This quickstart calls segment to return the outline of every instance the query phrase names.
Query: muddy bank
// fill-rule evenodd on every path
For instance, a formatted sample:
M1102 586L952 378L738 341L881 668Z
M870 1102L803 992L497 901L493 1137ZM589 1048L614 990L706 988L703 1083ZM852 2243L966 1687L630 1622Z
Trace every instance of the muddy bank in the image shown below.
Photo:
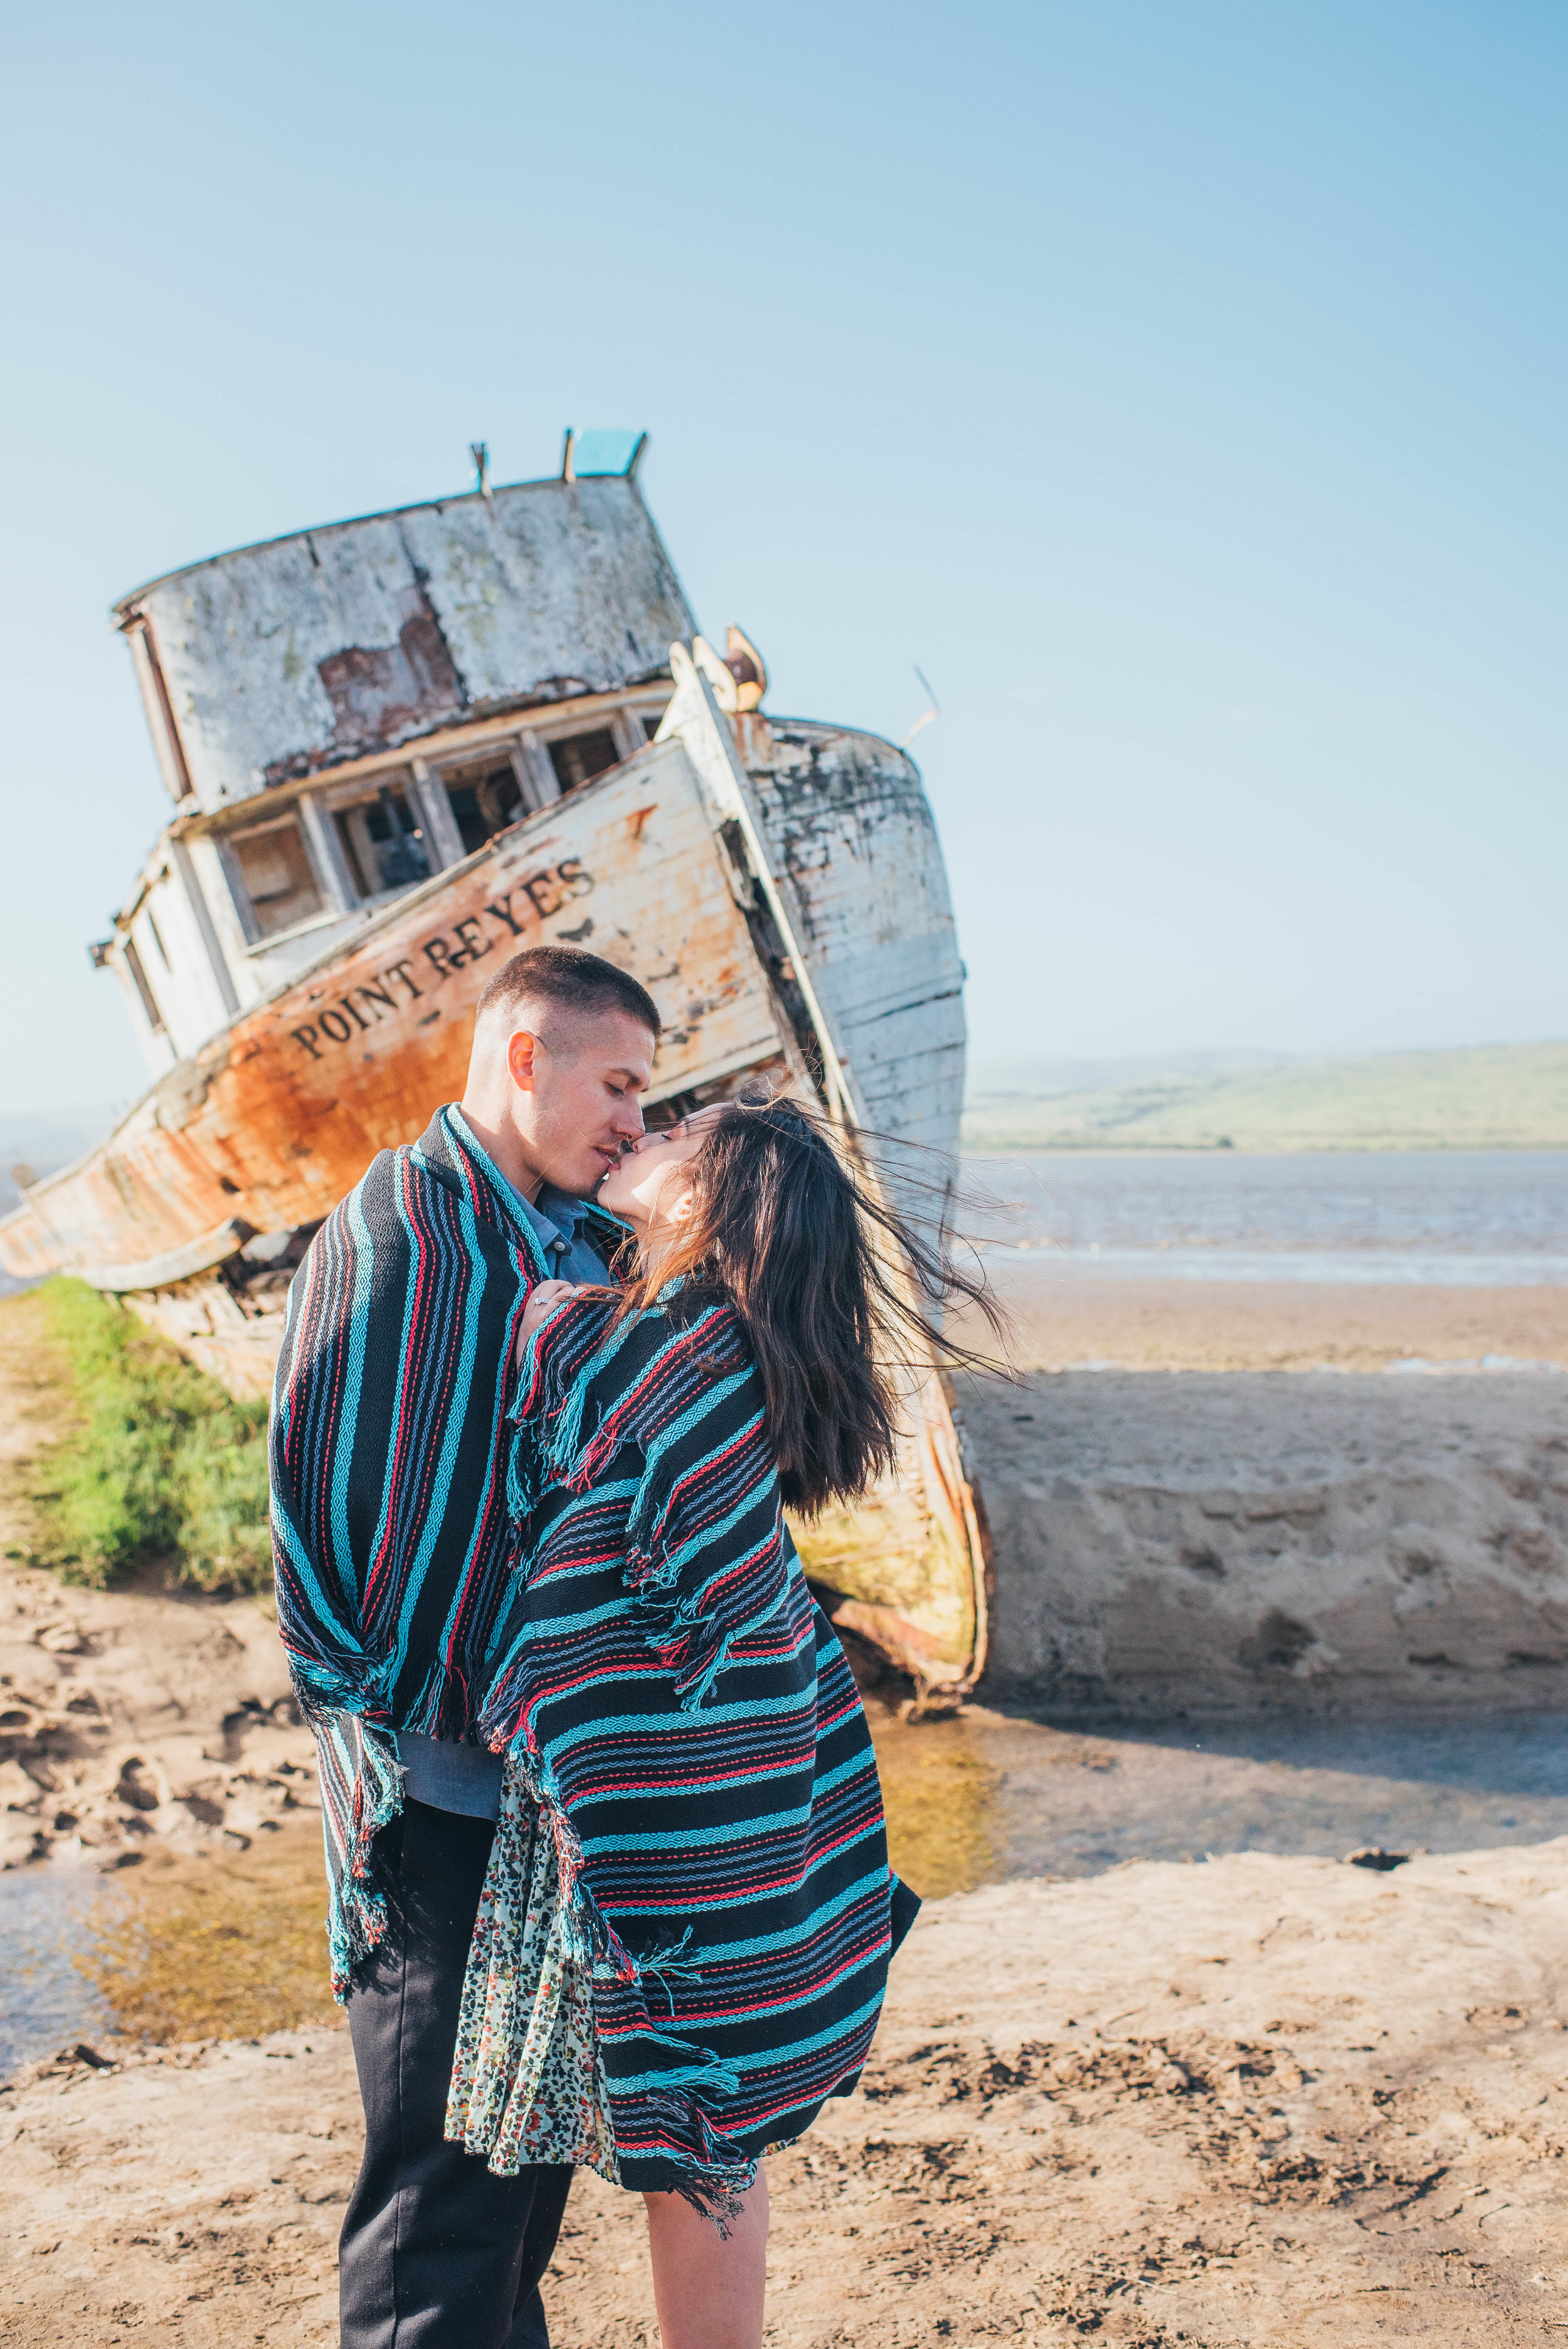
M893 1866L927 1899L1010 1878L1090 1878L1133 1860L1193 1861L1239 1851L1336 1858L1365 1847L1438 1854L1535 1844L1568 1834L1568 1747L1561 1714L1316 1721L1295 1716L1075 1729L973 1704L957 1717L907 1723L872 1692L866 1700L882 1780ZM71 2039L108 2033L163 2042L335 2022L325 1977L320 1823L302 1811L249 1846L189 1854L155 1843L134 1871L32 1866L0 1878L0 2078Z
M1135 1865L1087 1883L991 1887L927 1909L896 1966L888 2012L862 2090L770 2166L776 2201L770 2343L796 2349L908 2349L934 2339L1238 2344L1554 2339L1568 2313L1568 2230L1559 2177L1567 2158L1568 1843L1522 1850L1415 1860L1387 1875L1326 1861L1244 1856L1201 1866ZM304 2032L137 2056L117 2070L50 2066L0 2097L0 2305L17 2349L144 2337L313 2349L334 2339L333 2245L359 2149L352 2068L344 2034ZM652 2335L640 2206L583 2177L547 2292L557 2349L619 2349Z
M1051 1713L1156 1717L1202 1712L1557 1710L1568 1703L1568 1383L1552 1375L1198 1374L1118 1371L1031 1373L1020 1390L970 1382L963 1404L986 1497L999 1568L986 1701L1025 1704Z
M274 1625L257 1601L170 1593L155 1586L103 1592L72 1588L46 1573L7 1564L0 1568L0 1868L50 1856L108 1867L135 1864L149 1848L240 1850L300 1808L317 1808L313 1743L298 1721Z
M300 1809L316 1809L313 1742L299 1723L269 1606L252 1599L213 1597L151 1568L110 1591L86 1588L26 1564L33 1523L27 1492L71 1408L54 1345L20 1308L7 1308L0 1342L0 1871L48 1857L99 1868L134 1865L148 1849L241 1851Z

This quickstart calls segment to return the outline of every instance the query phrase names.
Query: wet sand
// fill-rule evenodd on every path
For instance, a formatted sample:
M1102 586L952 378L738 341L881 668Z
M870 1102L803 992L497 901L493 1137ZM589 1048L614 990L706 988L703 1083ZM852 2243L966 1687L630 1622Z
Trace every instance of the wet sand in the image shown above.
M1358 1848L1440 1853L1527 1845L1568 1835L1568 1717L1557 1713L1440 1722L1397 1716L1363 1720L1167 1723L1139 1729L1109 1723L1084 1733L975 1705L957 1723L986 1793L976 1807L977 1848L987 1879L1090 1877L1135 1860L1191 1861L1242 1852L1339 1858ZM911 1852L917 1871L925 1855Z
M0 1563L0 1868L22 1867L46 1857L104 1867L135 1866L148 1848L240 1850L273 1831L294 1810L317 1808L313 1742L300 1723L270 1611L255 1600L173 1591L150 1574L139 1586L108 1592L71 1588L46 1572Z
M316 1808L313 1742L299 1722L268 1599L215 1597L174 1584L155 1567L109 1592L80 1587L27 1565L29 1495L64 1405L27 1299L0 1304L0 1872L51 1857L101 1867L134 1865L148 1848L242 1850L300 1807Z
M1058 1270L1027 1256L990 1253L986 1269L1016 1327L1016 1361L1026 1370L1063 1370L1103 1363L1130 1370L1219 1371L1326 1370L1381 1371L1408 1361L1451 1369L1479 1369L1485 1361L1568 1368L1568 1288L1483 1288L1148 1279Z
M872 1693L896 1865L933 1900L896 1967L890 2005L863 2088L772 2164L777 2209L770 2344L904 2349L934 2340L1231 2344L1553 2339L1568 2323L1568 2240L1556 2176L1568 2154L1562 2080L1568 1961L1568 1784L1555 1721L1534 1715L1295 1719L1274 1698L1303 1688L1288 1638L1235 1719L1073 1722L994 1690L959 1718L911 1723ZM99 1906L90 1958L97 2056L26 2069L0 2098L0 2334L27 2349L141 2338L317 2349L335 2338L333 2246L360 2147L352 2062L316 1968L322 1904L313 1792L263 1609L160 1590L81 1593L0 1564L0 1657L12 1743L10 1885L69 1887L76 1948L83 1907ZM1209 1516L1198 1568L1180 1568L1204 1606L1258 1572L1318 1570L1268 1530L1279 1513L1233 1505L1238 1480L1300 1506L1303 1479L1385 1495L1440 1452L1460 1494L1517 1513L1491 1532L1540 1537L1511 1567L1523 1592L1550 1585L1565 1519L1558 1454L1568 1387L1537 1371L1386 1375L1397 1360L1568 1359L1562 1292L1267 1290L1086 1280L1076 1298L1056 1279L1018 1284L1026 1393L995 1389L973 1422L1016 1589L1028 1586L1031 1526L1062 1524L1076 1475L1085 1562L1100 1573L1151 1492ZM577 2182L550 2292L557 2349L621 2349L655 2340L639 2206L589 2177ZM1384 1873L1343 1862L1360 1845L1431 1853ZM1141 1517L1132 1529L1179 1565L1183 1541ZM1507 1445L1523 1443L1547 1464L1528 1492Z
M1134 1861L1184 1861L1250 1852L1336 1858L1367 1847L1416 1854L1527 1845L1568 1835L1568 1739L1563 1716L1522 1716L1460 1723L1391 1719L1357 1723L1255 1723L1076 1730L975 1704L950 1718L909 1723L873 1689L865 1699L880 1758L893 1866L929 1902L999 1881L1092 1878ZM0 1937L12 1902L24 1901L32 1925L29 1980L10 1982L1 2041L16 2062L82 2035L168 2044L211 2035L246 2036L296 2023L336 2027L323 1966L323 1880L319 1823L298 1815L249 1847L191 1853L154 1844L134 1873L60 1866L13 1873L0 1889Z
M769 2342L777 2349L910 2349L932 2341L1239 2344L1549 2343L1568 2319L1568 2223L1559 2178L1568 2149L1567 2016L1568 1844L1413 1861L1388 1875L1325 1860L1248 1855L1202 1865L1139 1864L1085 1882L984 1888L926 1910L896 1964L884 2022L861 2089L769 2165L775 2206ZM346 2035L308 2031L133 2055L117 2069L57 2064L0 2095L0 2310L16 2349L160 2338L207 2348L324 2349L335 2337L331 2251L358 2156L357 2112ZM546 2293L556 2349L622 2349L655 2339L638 2203L586 2175L577 2180Z

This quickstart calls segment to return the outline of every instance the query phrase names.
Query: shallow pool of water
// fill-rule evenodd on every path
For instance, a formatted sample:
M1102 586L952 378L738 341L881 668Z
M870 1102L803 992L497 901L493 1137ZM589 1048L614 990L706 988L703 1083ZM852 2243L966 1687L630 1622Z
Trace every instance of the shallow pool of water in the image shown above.
M1012 1877L1088 1877L1130 1860L1192 1861L1242 1850L1342 1857L1357 1848L1445 1852L1535 1843L1568 1834L1568 1719L1552 1713L1463 1721L1288 1722L1064 1727L975 1705L955 1718L905 1723L873 1692L867 1700L882 1767L893 1866L928 1899ZM193 1858L159 1853L128 1877L45 1865L0 1878L0 2077L71 2041L117 2030L160 2039L251 2033L335 2015L326 1990L319 1833L309 1822L242 1855Z
M91 1943L90 1914L103 1905L104 1885L95 1871L59 1865L30 1868L0 1876L0 2080L11 2075L18 2065L77 2039L93 2037L110 2027L109 2011L98 1990L72 1960Z
M1244 1850L1337 1857L1362 1847L1449 1852L1540 1842L1568 1834L1568 1721L1551 1713L1464 1721L1291 1721L1067 1728L975 1707L963 1717L966 1735L994 1789L984 1821L995 1876L1088 1876L1130 1859L1186 1860Z

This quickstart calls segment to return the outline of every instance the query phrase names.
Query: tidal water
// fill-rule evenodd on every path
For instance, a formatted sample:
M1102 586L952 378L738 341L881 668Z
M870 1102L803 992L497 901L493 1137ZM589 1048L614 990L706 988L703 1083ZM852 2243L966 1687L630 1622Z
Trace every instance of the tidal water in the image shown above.
M994 1775L986 1822L994 1876L1092 1876L1130 1859L1191 1861L1243 1850L1342 1858L1357 1849L1449 1853L1540 1843L1568 1835L1568 1721L1554 1713L1462 1719L1280 1720L1116 1724L1084 1733L976 1708L964 1721L974 1747Z
M962 1226L999 1257L1015 1252L1038 1267L1118 1277L1516 1287L1568 1285L1568 1152L1241 1154L1233 1153L1103 1154L1085 1152L977 1157L965 1162Z
M0 1875L0 2081L11 2075L18 2065L82 2038L90 2039L108 2026L109 2014L95 1986L73 1961L92 1941L92 1915L108 1895L96 1869L46 1863Z
M1538 1843L1568 1834L1568 1718L1548 1714L1454 1720L1264 1721L1065 1727L976 1705L955 1719L907 1724L874 1698L872 1704L895 1866L927 1899L1010 1878L1088 1878L1130 1860L1193 1861L1246 1850L1343 1858L1357 1849L1450 1852ZM91 1951L94 1924L113 1923L115 1892L94 1871L46 1864L0 1878L0 2080L25 2062L109 2030L113 2018L72 1956ZM319 1934L320 1887L313 1875L299 1908L306 1930Z

